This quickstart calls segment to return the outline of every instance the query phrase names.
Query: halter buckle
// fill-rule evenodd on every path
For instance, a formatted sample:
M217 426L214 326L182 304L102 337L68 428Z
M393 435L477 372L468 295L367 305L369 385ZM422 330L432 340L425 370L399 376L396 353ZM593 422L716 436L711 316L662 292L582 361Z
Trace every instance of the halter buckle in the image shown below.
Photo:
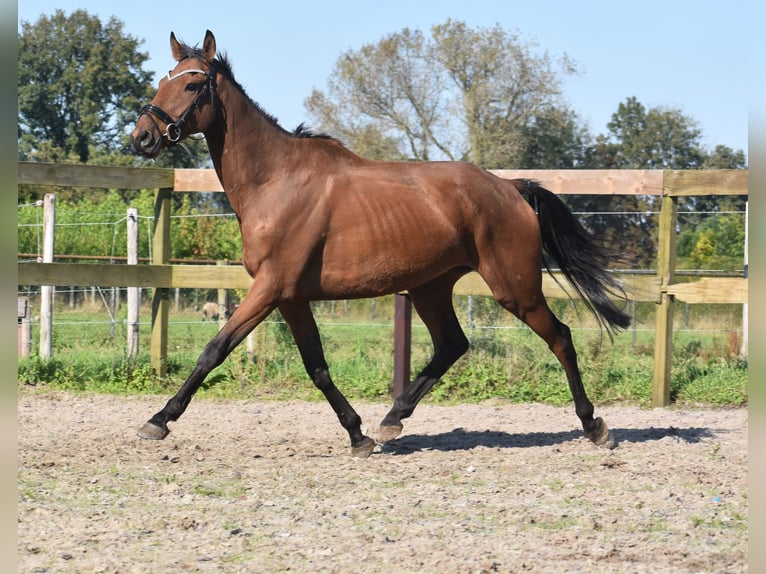
M180 140L181 136L181 129L175 122L167 124L165 135L170 143L176 143Z

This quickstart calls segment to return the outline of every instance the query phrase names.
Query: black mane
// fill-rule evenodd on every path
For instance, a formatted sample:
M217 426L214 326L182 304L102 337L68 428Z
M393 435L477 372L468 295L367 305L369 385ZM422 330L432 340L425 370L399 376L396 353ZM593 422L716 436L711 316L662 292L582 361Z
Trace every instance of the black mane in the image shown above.
M249 96L243 87L235 78L233 72L232 65L226 53L221 51L214 59L213 63L218 71L224 75L249 101L269 122L282 131L297 138L314 138L332 140L343 145L339 140L324 132L316 133L309 128L302 122L291 132L284 129L279 123L278 119L267 112L256 102ZM208 61L200 49L196 46L192 47L184 43L180 43L185 55L182 59L191 58L195 58L207 63Z
M337 139L332 136L324 132L318 132L320 133L313 132L309 127L308 129L302 121L295 129L292 134L296 137L301 138L314 138L334 140Z

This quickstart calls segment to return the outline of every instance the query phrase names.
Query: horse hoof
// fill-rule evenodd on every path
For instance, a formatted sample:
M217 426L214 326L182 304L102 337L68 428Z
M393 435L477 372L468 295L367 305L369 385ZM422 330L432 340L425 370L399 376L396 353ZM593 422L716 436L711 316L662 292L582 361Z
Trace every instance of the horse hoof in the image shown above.
M595 422L597 423L597 428L589 438L591 439L593 443L600 447L603 447L607 449L613 449L618 445L607 425L602 418L598 417Z
M170 432L167 426L159 426L150 422L146 422L138 429L137 434L140 438L155 440L164 440Z
M400 424L396 425L382 425L379 427L378 438L377 436L378 443L383 444L389 441L393 440L399 436L403 429L403 425Z
M364 437L364 440L359 445L353 446L351 450L352 457L359 458L365 458L369 457L373 450L375 446L375 441L368 437Z

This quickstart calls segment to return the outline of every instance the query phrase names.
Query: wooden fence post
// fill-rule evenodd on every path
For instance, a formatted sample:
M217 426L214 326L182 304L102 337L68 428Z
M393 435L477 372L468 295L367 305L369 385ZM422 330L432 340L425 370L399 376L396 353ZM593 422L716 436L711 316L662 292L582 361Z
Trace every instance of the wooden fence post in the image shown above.
M31 352L31 323L29 301L27 297L18 297L18 306L17 310L18 320L18 357L29 357Z
M53 308L54 286L44 285L41 290L40 335L39 354L40 358L46 360L52 357L52 324ZM44 195L43 207L44 211L43 218L43 246L42 263L53 263L55 234L55 210L56 206L54 194L49 193Z
M742 326L742 335L740 351L740 356L744 357L748 357L749 341L749 317L749 307L748 303L743 303ZM749 200L745 205L745 230L744 253L744 278L749 279L749 265L748 261L749 239Z
M152 317L151 346L150 353L152 366L159 377L164 377L167 373L168 324L169 316L169 288L154 288L152 304ZM170 253L170 234L171 188L160 188L155 192L153 250L153 265L168 265Z
M139 323L140 287L127 287L127 346L128 356L131 360L137 357L139 345ZM127 265L138 265L138 209L130 207L127 211Z
M393 388L393 399L398 398L409 384L410 374L411 344L411 315L412 304L408 295L403 293L396 293L395 298L394 337L394 365Z
M658 251L658 276L660 287L660 296L656 308L655 350L652 401L653 407L664 407L670 403L671 364L672 354L673 324L673 307L675 296L667 292L667 288L674 283L676 243L677 198L666 194L668 186L663 182L663 192L659 224Z
M217 291L218 319L219 330L225 325L229 317L229 291L225 288L219 288ZM228 260L220 260L215 263L220 266L224 266L228 265Z

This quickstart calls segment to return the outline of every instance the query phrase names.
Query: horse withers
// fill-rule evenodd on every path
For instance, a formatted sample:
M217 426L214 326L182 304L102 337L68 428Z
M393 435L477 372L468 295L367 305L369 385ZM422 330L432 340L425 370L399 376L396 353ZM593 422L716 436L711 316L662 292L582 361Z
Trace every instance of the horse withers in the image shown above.
M469 346L453 309L452 292L457 279L474 270L484 279L497 303L518 317L545 341L563 367L585 435L596 444L610 447L615 444L603 419L594 417L594 408L584 389L569 328L553 315L542 292L542 269L550 259L610 334L628 325L629 317L613 303L625 295L607 266L620 259L583 228L558 197L532 180L505 180L466 162L391 162L367 160L353 153L335 139L299 128L289 133L251 100L234 77L228 58L217 54L215 36L208 30L201 48L188 46L169 35L175 68L161 79L154 99L142 108L131 137L134 150L149 159L192 134L203 133L218 177L238 218L243 242L243 265L253 280L249 291L227 323L204 348L193 370L174 397L137 432L143 438L162 439L169 433L168 422L178 420L207 375L270 313L279 308L293 335L308 374L327 399L350 437L352 456L367 457L376 445L397 438L420 400ZM373 439L361 431L361 419L331 379L310 301L378 296L407 291L415 309L430 332L434 356L394 402Z

